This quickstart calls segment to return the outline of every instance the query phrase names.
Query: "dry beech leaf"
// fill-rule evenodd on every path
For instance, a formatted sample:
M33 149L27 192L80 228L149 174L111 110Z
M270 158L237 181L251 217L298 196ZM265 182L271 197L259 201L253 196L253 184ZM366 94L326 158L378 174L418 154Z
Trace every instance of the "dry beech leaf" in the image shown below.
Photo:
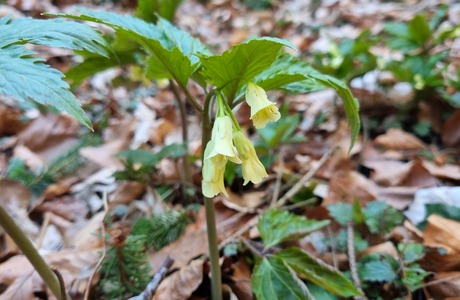
M389 242L382 243L368 248L364 251L359 254L359 257L370 254L375 253L386 254L392 256L393 258L398 259L399 257L398 252L396 248L392 242L388 241Z
M348 203L353 203L355 199L358 199L362 205L377 198L378 187L371 181L359 173L354 171L336 171L331 178L328 195L323 201L323 205L327 205L338 201L342 201Z
M447 254L460 254L460 222L444 218L438 215L430 215L427 220L428 224L424 231L424 245L429 247L436 248L442 248L446 250Z
M232 192L231 190L227 189L229 196L228 198L223 198L222 203L226 206L239 212L252 213L256 212L256 209L262 205L265 201L265 197L266 193L265 191L260 191L245 193L241 195Z
M29 237L33 239L37 236L39 230L37 225L29 219L28 212L29 204L31 199L31 195L29 189L19 182L9 179L2 179L0 182L0 204L13 219L25 234ZM0 232L4 231L0 226Z
M398 186L394 187L390 187L378 188L377 197L379 199L385 199L386 202L391 205L397 209L402 210L408 207L413 201L416 191L420 189L420 187L402 186Z
M137 199L142 196L146 189L145 185L141 183L133 181L124 181L118 185L116 189L109 197L109 208L112 209L118 205L129 205L133 201Z
M443 179L460 180L460 166L451 164L438 165L434 163L427 161L423 161L423 167L429 171L433 176Z
M446 147L459 147L460 145L460 109L457 109L448 120L444 123L444 127L442 131L442 141Z
M405 132L400 129L393 128L388 130L385 134L379 136L373 141L377 145L388 149L397 150L421 150L427 148L422 141L413 135L409 133Z
M438 299L459 299L458 297L454 297L460 295L460 272L436 272L434 276L430 282L434 284L429 286L430 294ZM452 297L454 298L447 298Z
M170 256L174 261L172 268L181 268L187 265L190 260L202 254L207 253L208 249L206 231L194 224L190 224L183 235L177 240L149 256L149 263L152 269L152 272L156 273L160 268L167 256Z
M123 165L120 159L116 158L116 155L124 149L127 144L126 140L122 139L118 139L105 143L100 146L88 147L84 147L80 149L80 155L90 161L102 167L107 168L114 170L123 168Z
M233 269L233 273L231 277L231 281L232 282L228 283L232 290L239 300L250 300L254 299L252 290L250 282L251 276L251 270L248 264L244 258L240 257L238 261L232 265Z
M17 133L25 127L27 124L20 120L21 115L21 111L17 108L12 108L4 105L0 103L0 136L9 135L13 135ZM0 17L1 15L1 7L0 10Z
M204 260L193 260L190 264L183 267L176 272L166 278L160 283L153 299L156 300L184 300L188 299L191 295L198 287L201 283L203 279L203 268Z

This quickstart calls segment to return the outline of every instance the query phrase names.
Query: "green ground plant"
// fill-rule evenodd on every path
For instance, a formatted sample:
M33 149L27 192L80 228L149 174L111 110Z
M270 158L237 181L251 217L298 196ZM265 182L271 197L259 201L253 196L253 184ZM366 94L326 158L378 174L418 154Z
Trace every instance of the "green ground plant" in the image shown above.
M131 64L145 66L145 75L148 80L168 79L173 90L180 96L179 90L186 99L177 99L183 122L183 128L187 127L184 106L187 102L202 118L203 172L202 189L205 203L212 282L212 300L222 300L222 289L216 233L213 196L227 193L222 179L227 163L241 164L244 183L260 183L267 174L245 132L235 118L234 109L241 104L250 106L252 123L257 130L263 128L270 122L276 122L281 118L276 104L268 99L267 90L282 90L292 93L307 92L320 87L334 89L342 99L354 142L358 134L360 125L357 101L343 82L315 70L307 63L284 51L284 48L295 48L289 41L270 37L254 38L237 45L221 54L214 54L197 39L158 16L154 24L135 17L108 12L99 12L81 9L75 14L56 14L52 16L102 24L114 29L116 35L107 37L111 45L87 25L60 20L0 19L0 46L0 94L9 96L20 101L34 100L43 104L48 104L68 113L90 128L91 124L59 72L47 66L29 50L22 46L26 43L44 44L48 46L69 48L78 52L84 60L67 74L74 85L84 79L84 75L90 75L107 68ZM286 292L286 286L267 298L259 291L264 281L259 284L257 279L261 271L273 262L283 265L284 271L294 268L294 263L286 267L293 251L293 259L305 262L312 258L298 249L281 252L275 257L262 259L257 268L253 286L260 299L276 299ZM205 99L196 99L188 89L189 81L194 81L201 86L206 95ZM283 241L292 234L270 229L278 239L264 238L267 247ZM119 249L123 255L131 255L133 249L145 244L141 238L131 238L129 247ZM139 290L141 282L127 277L134 292ZM58 298L66 298L57 292L55 282L44 276ZM297 273L315 282L305 269L296 269ZM295 293L300 296L306 293L300 282ZM137 257L136 264L142 265L143 257ZM283 219L275 217L276 222L283 224ZM185 130L183 135L185 147L187 139ZM351 285L349 295L356 294ZM26 84L25 78L34 85ZM149 14L137 13L142 17ZM297 281L297 276L289 279Z

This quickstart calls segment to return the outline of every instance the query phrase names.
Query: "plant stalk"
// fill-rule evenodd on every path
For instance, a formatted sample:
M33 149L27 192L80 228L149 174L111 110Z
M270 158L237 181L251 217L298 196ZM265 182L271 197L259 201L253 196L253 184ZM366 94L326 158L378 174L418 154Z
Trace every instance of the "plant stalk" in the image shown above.
M211 268L211 276L212 300L222 300L222 290L221 271L219 261L219 253L217 237L217 231L215 217L215 212L214 201L212 198L204 197L207 229L208 245ZM211 137L211 133L210 104L214 93L210 92L206 98L202 115L202 163L204 163L204 151L207 144Z
M30 262L46 284L50 289L57 299L64 300L61 296L61 287L58 279L55 274L42 258L36 249L31 242L4 209L0 204L0 224L6 232L13 240Z

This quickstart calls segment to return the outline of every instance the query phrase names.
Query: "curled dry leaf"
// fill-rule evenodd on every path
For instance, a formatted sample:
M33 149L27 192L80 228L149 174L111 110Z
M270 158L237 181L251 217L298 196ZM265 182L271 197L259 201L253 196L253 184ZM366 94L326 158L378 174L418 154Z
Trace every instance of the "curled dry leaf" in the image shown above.
M162 281L159 286L157 290L153 299L156 300L184 300L188 299L201 283L203 279L204 260L193 260L190 264L183 267Z
M438 215L430 215L427 220L428 224L424 231L424 245L429 247L436 248L442 248L446 250L447 254L460 254L460 222L444 218Z
M226 206L239 212L252 213L256 212L256 209L262 205L265 201L265 197L266 193L265 191L260 191L245 193L241 195L232 192L231 190L227 189L229 195L228 199L226 198L222 198L222 203Z
M385 134L379 136L373 141L377 145L388 149L397 150L421 150L426 148L425 144L419 139L413 135L409 133L405 132L400 129L393 128L388 130Z
M41 116L29 123L29 125L22 131L18 135L18 144L25 146L38 155L46 162L50 162L68 151L72 147L77 143L76 135L77 135L79 128L79 124L77 120L67 115L46 114Z
M460 272L436 272L434 276L430 282L429 290L432 297L437 297L434 299L459 299L457 295L460 295ZM452 298L446 298L448 297L454 297Z
M423 167L427 170L434 176L442 179L459 180L460 180L460 166L451 164L438 165L434 163L427 161L423 161Z

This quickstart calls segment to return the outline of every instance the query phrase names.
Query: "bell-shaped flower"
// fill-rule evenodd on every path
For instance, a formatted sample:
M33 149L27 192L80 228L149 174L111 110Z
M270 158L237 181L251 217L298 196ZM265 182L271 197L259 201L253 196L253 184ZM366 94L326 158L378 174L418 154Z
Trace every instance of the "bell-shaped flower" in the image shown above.
M227 159L232 161L236 163L241 163L241 161L238 157L233 144L233 132L232 121L230 117L226 116L221 116L216 118L212 131L211 143L207 144L204 158L205 160L212 159L214 163L219 167L225 167ZM206 154L207 150L209 154Z
M227 159L220 155L213 158L204 159L203 167L202 171L203 175L202 186L202 191L204 196L211 198L215 196L220 193L227 195L224 184L224 172ZM208 157L214 145L214 141L210 140L207 145L204 153L204 157Z
M260 161L252 144L248 138L240 131L234 132L234 144L238 151L240 157L242 161L242 170L244 181L243 185L245 185L250 181L256 184L261 182L263 178L267 177L268 175L263 165Z
M267 95L264 89L251 82L250 81L247 85L245 96L246 100L251 109L251 118L255 127L259 129L265 127L269 121L275 122L280 119L280 114L275 104L269 100L268 101Z

